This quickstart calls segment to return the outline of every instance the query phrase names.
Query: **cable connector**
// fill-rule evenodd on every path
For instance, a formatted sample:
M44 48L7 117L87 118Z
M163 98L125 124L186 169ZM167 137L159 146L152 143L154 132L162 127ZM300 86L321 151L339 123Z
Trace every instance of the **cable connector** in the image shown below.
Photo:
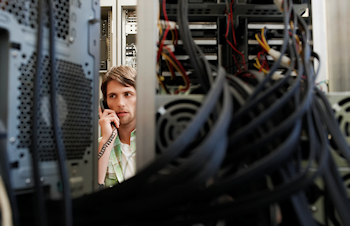
M175 46L173 45L164 45L163 47L163 51L165 49L172 52L175 52ZM159 50L158 46L156 50L158 51Z
M283 0L274 0L274 2L277 7L280 11L281 12L285 11L283 9Z
M276 50L271 48L268 52L268 54L275 60L273 61L277 61L278 59L281 55L281 53L280 52ZM290 58L286 56L282 56L282 59L280 65L286 68L289 68L290 66L291 59Z
M170 26L170 30L174 30L176 27L176 22L172 21L168 21L168 22L164 20L159 20L158 22L162 29L166 29L168 26L168 25Z
M286 76L280 73L282 72L274 72L272 76L272 79L275 80L279 80L285 77Z
M175 52L175 46L173 45L166 45L167 49L172 52Z

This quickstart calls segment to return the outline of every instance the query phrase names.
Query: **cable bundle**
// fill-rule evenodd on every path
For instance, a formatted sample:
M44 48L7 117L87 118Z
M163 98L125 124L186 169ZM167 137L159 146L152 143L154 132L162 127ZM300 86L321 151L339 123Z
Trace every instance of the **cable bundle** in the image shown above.
M203 88L209 87L204 101L196 116L183 133L149 166L132 178L114 187L89 196L75 200L75 225L88 225L108 223L112 222L117 225L190 225L196 223L207 225L215 225L220 222L230 225L277 225L282 217L282 222L308 226L317 224L309 207L309 191L316 179L322 179L325 184L325 193L338 213L342 225L350 224L349 212L350 208L342 181L330 153L328 134L331 134L342 153L350 163L349 148L340 132L328 102L323 93L315 87L316 72L312 63L313 57L318 59L318 55L312 52L309 45L310 35L307 25L301 17L294 12L292 0L283 1L285 28L291 23L298 26L303 39L297 41L295 27L284 30L284 43L274 64L263 79L255 86L243 82L240 78L228 74L221 68L216 69L208 63L194 43L188 29L187 10L187 0L178 1L178 17L179 31L196 73L200 75ZM214 127L203 139L196 139L196 135L208 117L214 117ZM273 75L283 62L285 53L289 55L288 69L279 80L273 79ZM186 159L170 169L169 164L174 161L185 152ZM218 76L212 82L212 70L217 70ZM113 220L107 216L116 216ZM292 71L298 75L291 76ZM88 203L88 208L83 207Z
M278 225L282 220L282 225L317 225L310 209L310 192L316 179L322 180L325 185L324 193L327 198L327 203L337 211L339 219L329 217L325 211L325 222L331 221L343 225L350 225L350 207L343 183L330 152L329 133L342 154L350 163L350 151L334 119L333 113L324 94L315 87L316 72L312 60L319 57L309 47L310 35L306 22L294 11L292 0L283 0L284 24L286 29L291 22L298 26L302 39L296 40L295 26L284 30L284 43L275 62L269 69L263 79L257 81L257 85L247 83L240 78L226 73L221 67L216 68L208 63L199 49L194 43L188 29L187 0L178 0L178 16L179 32L196 74L206 94L201 106L193 120L182 133L155 161L132 178L112 188L73 200L73 215L74 225L100 225L104 224L123 225L192 225L198 223L205 225ZM284 74L278 79L273 79L274 73L280 66L285 54L289 55L290 61ZM204 137L198 138L198 134L209 117L213 123L212 130ZM50 210L50 219L60 218L59 213ZM54 209L57 203L52 202L48 207ZM212 70L217 71L217 76L213 80ZM182 156L175 167L171 164ZM241 71L241 74L253 72ZM297 76L290 76L294 71ZM297 43L303 44L301 49Z

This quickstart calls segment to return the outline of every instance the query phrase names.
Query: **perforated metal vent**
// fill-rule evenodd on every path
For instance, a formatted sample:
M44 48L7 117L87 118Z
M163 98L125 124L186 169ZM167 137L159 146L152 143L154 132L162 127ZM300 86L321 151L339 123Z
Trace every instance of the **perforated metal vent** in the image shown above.
M14 15L17 19L18 23L35 29L37 28L38 12L38 0L0 0L0 9L8 12ZM55 20L56 36L59 38L65 39L68 34L69 30L69 0L54 0L54 8ZM44 20L47 27L48 27L48 18L47 14L48 10L46 7L46 15Z
M281 15L281 11L280 13L277 9L272 8L270 9L248 9L245 14L248 15Z
M58 95L57 100L59 112L60 125L62 129L62 136L66 152L67 159L82 159L87 148L91 146L92 142L92 80L86 78L81 65L74 64L66 61L58 60L56 66L56 70L58 78ZM38 127L39 125L39 134L38 144L40 161L52 161L56 160L54 135L51 117L51 109L50 105L51 101L50 61L48 56L44 56L42 63L43 73L43 81L40 90L40 108L33 111L33 89L34 77L36 70L35 66L36 60L35 54L30 57L27 64L22 64L20 68L21 75L19 79L20 80L19 95L20 104L17 108L21 111L18 117L19 121L18 148L29 148L31 145L32 126L33 113L36 112L39 116Z

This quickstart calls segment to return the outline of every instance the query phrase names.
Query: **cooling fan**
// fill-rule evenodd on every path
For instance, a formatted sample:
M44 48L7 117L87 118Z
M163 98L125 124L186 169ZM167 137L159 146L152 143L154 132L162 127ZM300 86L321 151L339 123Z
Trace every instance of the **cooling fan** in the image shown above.
M195 116L200 106L203 99L203 95L178 96L174 97L170 96L164 96L158 95L156 101L156 140L157 154L161 154L182 132L192 120ZM212 125L212 120L208 119L205 125L199 132L197 136L197 140L203 138L209 131Z
M334 111L334 115L337 121L338 121L339 127L346 140L349 145L350 143L350 92L333 92L328 94L327 95L328 99L333 110ZM332 147L335 150L336 152L338 148L331 141ZM348 165L344 162L346 165L341 164L341 162L337 161L337 163L347 167Z
M334 113L334 116L337 122L342 133L348 144L350 144L350 130L349 126L350 122L350 92L332 92L326 94L328 101L332 108ZM322 225L325 225L325 218L324 214L325 208L325 189L324 182L321 176L314 180L314 184L309 187L309 195L308 199L310 203L310 207L312 211L314 219ZM340 152L333 140L330 136L330 143L329 152L331 155L332 159L336 165L339 174L343 181L348 197L350 197L350 169L349 165L346 160ZM328 210L328 218L333 218L339 221L339 216L333 207L331 210ZM334 225L330 221L328 225ZM307 162L304 162L305 167L306 166ZM315 169L310 170L314 171Z
M342 133L348 144L350 144L350 92L332 92L327 94L327 97L332 108L334 112L335 119L338 121L339 127ZM346 189L349 198L350 196L350 169L349 165L345 159L338 150L331 138L331 155L343 180L344 185ZM312 205L314 217L320 223L324 224L324 197L322 194ZM324 188L323 182L319 178L315 181L318 188L323 192ZM332 214L339 221L338 215L333 211L329 214Z

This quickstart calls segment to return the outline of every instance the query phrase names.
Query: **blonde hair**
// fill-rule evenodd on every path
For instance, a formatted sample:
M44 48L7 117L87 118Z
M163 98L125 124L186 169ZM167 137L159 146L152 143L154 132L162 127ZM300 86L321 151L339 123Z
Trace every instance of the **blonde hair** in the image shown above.
M107 90L107 86L109 82L114 80L121 84L125 86L133 86L136 90L136 77L137 73L135 69L129 66L125 66L122 65L118 66L114 66L111 68L109 70L104 76L103 79L101 86L101 92L102 90L104 100L106 100Z

